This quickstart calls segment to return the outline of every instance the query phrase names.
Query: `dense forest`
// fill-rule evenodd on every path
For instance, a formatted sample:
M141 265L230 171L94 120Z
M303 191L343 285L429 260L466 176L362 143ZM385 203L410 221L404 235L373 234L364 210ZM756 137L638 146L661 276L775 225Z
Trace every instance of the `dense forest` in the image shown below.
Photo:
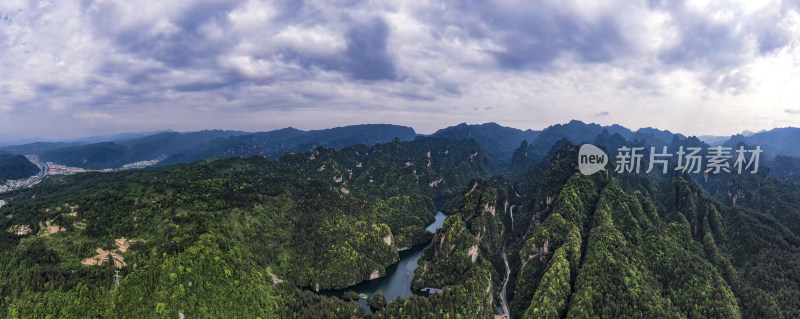
M303 291L346 287L385 274L385 268L398 260L398 251L429 240L431 235L423 229L434 219L433 198L450 195L486 172L486 160L475 142L425 138L409 142L394 142L374 146L358 145L337 151L325 148L272 161L262 157L217 159L162 169L52 177L33 188L5 194L8 204L2 208L2 258L0 287L4 296L1 310L12 316L27 316L77 314L90 316L132 314L136 317L153 315L204 314L215 318L232 314L273 317L283 313L306 313L315 318L313 309L349 309L360 314L360 307ZM119 287L113 286L114 269L124 274ZM251 308L229 307L247 304Z
M607 171L588 176L577 173L578 146L570 141L571 131L559 128L513 150L507 169L500 172L477 140L425 137L370 146L362 144L336 149L323 147L273 160L263 156L218 158L154 169L50 177L36 186L0 195L6 204L0 208L0 315L11 318L86 317L436 318L492 318L507 306L510 318L800 318L800 184L771 176L767 166L760 174L707 176L673 172L669 174L616 174L610 161ZM320 295L321 290L342 289L385 275L402 250L426 244L411 284L415 296L390 300L381 292L367 297L368 310L355 301L363 297L351 292L342 298ZM586 126L592 132L601 131L590 141L607 150L623 145L704 145L699 139L674 136L669 142L661 131L625 131ZM449 198L442 209L448 216L434 235L424 229L434 218L434 198ZM545 151L537 144L546 139L553 145ZM790 168L791 160L778 159L774 162Z

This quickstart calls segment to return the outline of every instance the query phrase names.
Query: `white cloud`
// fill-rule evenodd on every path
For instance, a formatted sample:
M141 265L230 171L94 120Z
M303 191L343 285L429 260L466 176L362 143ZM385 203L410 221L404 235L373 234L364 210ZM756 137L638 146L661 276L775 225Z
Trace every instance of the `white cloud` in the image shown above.
M0 98L0 133L19 133L32 136L94 135L130 130L221 128L263 130L287 126L317 128L365 122L387 122L410 125L425 133L458 122L496 122L517 127L538 129L572 119L609 121L632 127L653 126L691 134L724 134L786 125L787 110L794 110L800 99L794 88L798 87L800 23L799 10L777 1L698 1L683 6L624 1L546 1L534 4L522 1L361 1L334 3L323 1L234 1L64 1L5 1L0 4ZM383 69L376 73L359 62ZM386 32L371 30L385 23Z

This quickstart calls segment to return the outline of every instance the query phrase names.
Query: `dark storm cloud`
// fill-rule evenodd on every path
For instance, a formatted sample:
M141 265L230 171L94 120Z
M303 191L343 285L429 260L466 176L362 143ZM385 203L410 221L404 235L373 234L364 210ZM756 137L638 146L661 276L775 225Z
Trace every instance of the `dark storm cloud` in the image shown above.
M352 27L346 34L347 48L344 53L346 58L345 70L349 73L352 78L360 80L370 80L395 79L397 75L396 67L387 48L387 39L389 35L389 28L384 20L377 18L373 18L370 22Z
M779 9L771 10L763 9L754 13L749 17L742 17L742 12L732 12L733 18L721 21L716 21L707 15L687 9L684 3L680 1L674 1L667 5L655 5L654 7L667 10L674 21L672 25L678 29L680 41L670 49L663 52L659 56L664 63L688 66L702 66L718 69L738 66L750 59L747 44L748 37L753 36L757 43L759 54L767 54L774 50L788 45L791 39L789 30L777 23L792 11L783 2Z
M738 65L747 57L743 54L746 45L735 29L725 24L713 22L699 17L690 16L680 20L675 24L679 29L680 41L670 49L658 54L661 61L670 65L677 65L689 67L708 67L712 69L718 69Z
M201 30L203 26L215 27L225 30L228 26L227 13L235 7L234 2L223 2L225 3L201 4L186 11L175 23L180 28L178 32L168 34L153 32L143 32L153 27L148 25L137 25L122 31L115 36L115 42L119 48L144 58L151 58L164 63L168 66L178 68L204 66L214 62L214 58L226 51L235 43L228 38L218 38L210 37Z
M751 71L753 62L794 51L798 43L796 19L800 1L794 0L752 9L737 3L709 2L705 8L681 1L649 0L645 2L615 0L585 3L577 1L454 0L420 1L311 1L291 0L257 1L192 0L163 2L64 0L41 5L37 2L0 3L0 56L9 63L0 64L0 112L60 112L96 114L144 109L161 111L165 117L202 108L233 114L277 109L291 111L314 106L331 110L344 105L351 110L399 110L424 109L428 112L450 112L449 105L461 105L463 110L483 110L485 105L493 105L492 114L505 114L504 103L528 106L542 95L549 104L591 105L586 96L618 103L620 95L641 97L642 103L676 94L674 88L688 82L680 94L692 96L702 93L743 94L764 81ZM610 108L574 110L577 115L620 118L624 104L639 100L632 98ZM792 105L780 105L774 110L781 114L797 114Z
M296 23L301 22L294 19L300 15L305 5L306 0L282 0L275 2L276 10L279 12L275 19L276 22L288 24Z
M748 75L737 69L753 60L754 56L767 56L778 50L791 44L792 34L788 27L779 23L797 10L789 1L781 2L777 7L767 6L747 15L741 10L731 10L725 13L729 18L719 19L710 17L708 13L699 12L687 8L684 1L650 1L651 7L668 12L673 21L671 25L678 30L679 42L658 54L658 59L668 67L692 70L704 70L700 77L705 85L716 90L737 94L747 90L751 85ZM756 51L751 52L748 40L755 39Z
M765 54L781 48L787 45L790 39L790 35L782 30L768 29L769 30L764 30L759 33L758 36L759 49L761 54Z
M612 16L602 16L596 19L588 19L555 3L543 1L514 2L509 4L486 1L453 1L440 12L422 14L430 24L439 25L441 30L447 25L455 25L465 31L467 36L479 38L488 38L498 42L503 48L499 50L490 50L500 67L512 69L521 69L548 70L553 61L566 54L576 55L578 62L593 63L608 62L631 53L631 46L622 36L621 31Z
M283 62L302 67L302 72L309 76L315 67L325 70L341 72L353 80L375 81L382 80L394 80L398 78L398 71L387 43L390 33L389 27L383 18L375 17L364 23L348 21L343 37L347 44L344 50L327 55L290 48L282 48L269 56L259 56L263 58L276 57Z
M36 92L39 94L47 94L52 93L58 90L58 85L50 83L45 83L47 84L39 84L36 88Z
M607 62L619 57L625 53L627 45L621 38L618 29L611 20L605 19L595 23L580 20L575 17L552 15L546 12L538 14L529 21L521 22L517 24L500 24L504 34L503 39L505 50L494 54L500 64L504 67L517 69L531 67L535 69L543 69L565 53L572 53L576 54L580 62L596 63Z
M187 83L183 83L171 86L172 89L181 92L200 92L217 90L223 88L235 87L247 82L261 84L265 84L270 81L268 80L251 79L240 73L231 71L226 72L219 71L216 79L206 79L198 81L192 81Z
M410 101L433 101L437 99L433 96L429 95L424 95L416 93L408 92L400 92L402 93L397 93L393 95L404 99Z
M455 26L466 40L490 40L499 46L485 49L500 69L558 72L551 67L561 57L569 57L579 64L595 64L610 63L641 53L625 34L634 30L625 30L620 26L633 17L625 16L626 12L608 12L589 17L563 5L546 1L499 3L491 1L445 1L433 10L420 10L415 13L435 38L444 37L443 31ZM263 78L218 65L220 59L237 44L256 35L231 33L232 22L229 13L246 4L238 2L201 2L184 9L172 22L179 30L175 32L163 32L148 24L135 25L116 30L114 16L126 14L113 5L98 3L92 15L97 30L107 30L106 35L112 38L116 50L130 53L144 59L152 59L163 63L166 69L204 68L225 74L216 79L174 85L178 91L195 91L214 90L249 80L257 81ZM362 1L344 1L310 8L304 1L276 1L271 24L264 26L265 35L272 35L284 28L294 26L321 26L342 36L345 42L343 50L336 52L319 52L305 48L276 46L265 42L262 52L253 54L253 58L276 61L301 67L291 74L292 82L315 76L315 69L340 72L352 80L363 81L400 80L403 68L393 55L399 48L388 47L392 29L383 17L377 16L365 21L349 15L337 15L335 9L348 8L359 12L370 8ZM758 39L759 51L763 54L785 47L790 39L785 30L763 22L775 20L766 13L758 14L758 21L747 21L745 29L737 28L734 22L725 23L713 21L703 14L687 10L683 3L650 0L648 4L649 9L670 13L680 41L655 54L665 69L678 68L705 70L701 78L708 87L735 92L744 91L749 84L747 75L730 72L749 60L743 37L752 34ZM462 93L460 84L434 80L441 94L457 95ZM129 84L145 84L153 78L143 71L125 75ZM209 36L209 28L217 28L224 36Z

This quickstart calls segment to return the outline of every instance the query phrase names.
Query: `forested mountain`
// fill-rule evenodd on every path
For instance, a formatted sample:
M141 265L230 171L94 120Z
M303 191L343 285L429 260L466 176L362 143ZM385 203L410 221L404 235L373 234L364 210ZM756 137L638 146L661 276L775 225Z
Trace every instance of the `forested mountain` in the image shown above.
M670 143L675 136L680 140L687 138L683 134L673 133L668 130L660 130L655 128L649 127L638 129L631 137L631 139L644 139L651 143L649 144L655 144L660 143L665 145Z
M800 157L795 157L780 155L767 162L766 161L765 165L771 168L771 174L776 177L780 179L787 180L792 180L800 182Z
M320 130L304 131L293 128L287 128L269 132L238 135L223 139L218 139L202 147L176 152L161 164L162 166L177 163L186 163L215 156L222 157L259 155L274 159L286 154L306 152L314 149L319 146L337 149L357 144L373 145L379 143L384 143L397 138L401 141L409 141L414 139L417 135L412 128L408 127L384 124L369 124L340 127Z
M770 159L776 156L781 155L796 157L800 157L800 128L793 127L779 128L771 130L752 134L751 136L737 135L733 136L722 145L731 147L741 143L754 146L760 146L764 151L765 158Z
M666 175L660 169L645 174L651 146L666 146L673 153L680 147L709 147L698 138L645 128L638 132L577 122L552 127L530 141L523 139L514 148L508 165L498 175L479 138L401 137L371 147L362 141L388 137L377 127L374 135L357 135L363 128L341 128L333 139L289 128L268 133L211 137L224 131L185 137L171 132L123 142L103 143L82 148L106 163L124 162L115 154L137 147L158 152L158 145L267 145L268 141L291 141L299 150L313 145L300 143L305 137L330 146L357 143L336 149L322 145L294 155L285 148L277 153L254 147L189 164L113 173L84 173L70 176L50 176L38 185L0 195L0 315L8 317L494 318L497 308L509 310L510 318L800 318L800 182L787 181L797 177L797 157L781 156L763 162L757 174L690 174L675 169L674 158L668 162ZM369 297L372 315L352 300L326 296L322 290L347 288L386 275L402 255L398 252L425 245L410 285L416 295L387 301L382 292ZM605 171L589 176L578 173L578 141L591 142L611 155ZM615 173L615 151L623 145L645 147L641 173ZM449 198L442 209L448 216L433 235L425 229L434 219L434 198ZM288 153L274 160L264 156L239 157L236 155ZM112 275L119 269L121 276L118 288Z
M413 129L409 127L381 124L367 124L320 130L304 131L292 128L260 133L249 133L238 131L211 130L181 133L175 132L164 132L142 137L88 144L70 143L36 143L0 148L13 152L25 154L39 154L42 160L68 166L89 169L119 168L129 163L162 159L159 166L193 162L212 157L245 157L259 155L274 159L286 154L306 152L321 146L337 149L357 144L371 145L388 142L395 138L405 141L413 140L417 136Z
M675 137L681 140L687 138L680 134L675 134L669 131L664 131L652 128L642 128L634 132L629 129L618 125L604 126L592 123L588 124L577 120L573 120L565 124L557 124L544 129L534 140L528 140L528 149L527 156L530 162L537 162L543 159L551 149L557 142L564 139L575 144L592 143L602 134L609 136L614 136L625 141L640 141L644 144L658 146L669 144Z
M508 185L499 180L489 181L475 180L457 200L449 201L445 209L450 214L443 226L435 235L430 246L426 249L415 272L415 278L412 285L416 291L425 287L442 288L443 292L425 297L413 296L407 300L399 299L392 302L384 309L376 314L376 318L430 318L444 316L455 318L493 318L495 299L501 292L505 272L503 266L503 250L497 248L503 246L505 233L503 220L509 207L506 191Z
M541 180L540 184L520 183L517 191L535 195L525 199L522 209L531 211L532 219L526 234L521 237L518 263L519 271L511 306L515 318L554 317L582 318L591 317L617 318L643 316L653 318L687 317L692 318L788 318L797 316L800 307L791 302L800 282L794 262L797 239L800 190L796 184L750 175L743 177L755 183L751 185L734 175L727 177L729 188L712 190L711 195L692 182L692 176L673 175L665 179L637 178L622 175L610 178L598 174L588 177L577 173L574 165L576 149L568 146L551 157L550 168L543 173L534 166L530 172ZM767 272L772 272L769 283L763 281Z
M529 130L521 130L513 128L501 126L495 123L488 123L477 125L469 125L465 123L460 124L442 129L435 132L433 136L454 138L459 139L473 139L481 145L490 161L490 165L497 171L503 170L509 165L511 157L515 149L524 141L533 141L540 133L539 131Z
M67 147L76 146L80 146L80 143L60 142L36 142L32 143L18 145L15 145L0 147L0 151L16 154L37 155L42 153L46 151L54 150Z
M284 317L299 313L315 319L321 311L340 311L343 318L362 313L358 306L300 291L300 287L315 290L347 287L370 278L382 276L387 266L398 260L398 251L431 239L424 227L433 220L433 197L449 196L467 187L469 180L487 175L487 160L475 142L435 138L422 138L408 142L392 142L375 146L357 145L337 151L322 147L307 153L285 156L275 162L262 157L217 159L162 169L52 177L36 187L4 194L7 205L1 208L3 236L0 245L0 289L3 295L0 312L12 316L80 316L149 317L154 315L227 317L240 316ZM119 287L114 289L112 275L115 268L125 274Z
M651 128L642 128L634 132L620 125L603 126L593 123L589 124L576 120L563 124L558 124L550 126L541 131L522 130L501 126L495 123L487 123L479 125L468 125L464 123L437 131L433 136L443 136L461 139L475 139L485 151L487 155L495 173L503 173L510 166L515 168L510 169L517 174L521 173L518 169L523 169L533 163L540 161L557 142L563 139L578 144L595 141L599 134L617 135L624 141L640 140L649 145L668 145L676 136L679 140L686 139L683 135Z
M32 163L25 157L21 155L16 155L5 153L0 153L0 184L8 180L12 180L21 179L36 175L40 171L38 166Z

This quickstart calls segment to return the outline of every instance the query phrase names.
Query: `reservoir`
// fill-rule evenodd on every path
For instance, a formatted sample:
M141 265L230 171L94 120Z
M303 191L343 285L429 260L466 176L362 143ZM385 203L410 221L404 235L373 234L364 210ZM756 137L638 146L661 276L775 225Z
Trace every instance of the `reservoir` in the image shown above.
M323 295L341 297L347 291L353 291L360 294L365 294L370 297L378 291L382 291L389 302L399 297L408 298L413 294L411 287L411 283L414 277L414 272L418 265L418 261L429 243L415 246L408 250L399 252L399 262L386 268L386 275L380 278L363 282L354 286L339 290L332 290L319 292ZM446 200L445 198L434 200L437 211L435 215L435 220L425 229L434 233L442 226L447 215L439 211ZM361 299L357 302L370 313L372 313L366 300Z

